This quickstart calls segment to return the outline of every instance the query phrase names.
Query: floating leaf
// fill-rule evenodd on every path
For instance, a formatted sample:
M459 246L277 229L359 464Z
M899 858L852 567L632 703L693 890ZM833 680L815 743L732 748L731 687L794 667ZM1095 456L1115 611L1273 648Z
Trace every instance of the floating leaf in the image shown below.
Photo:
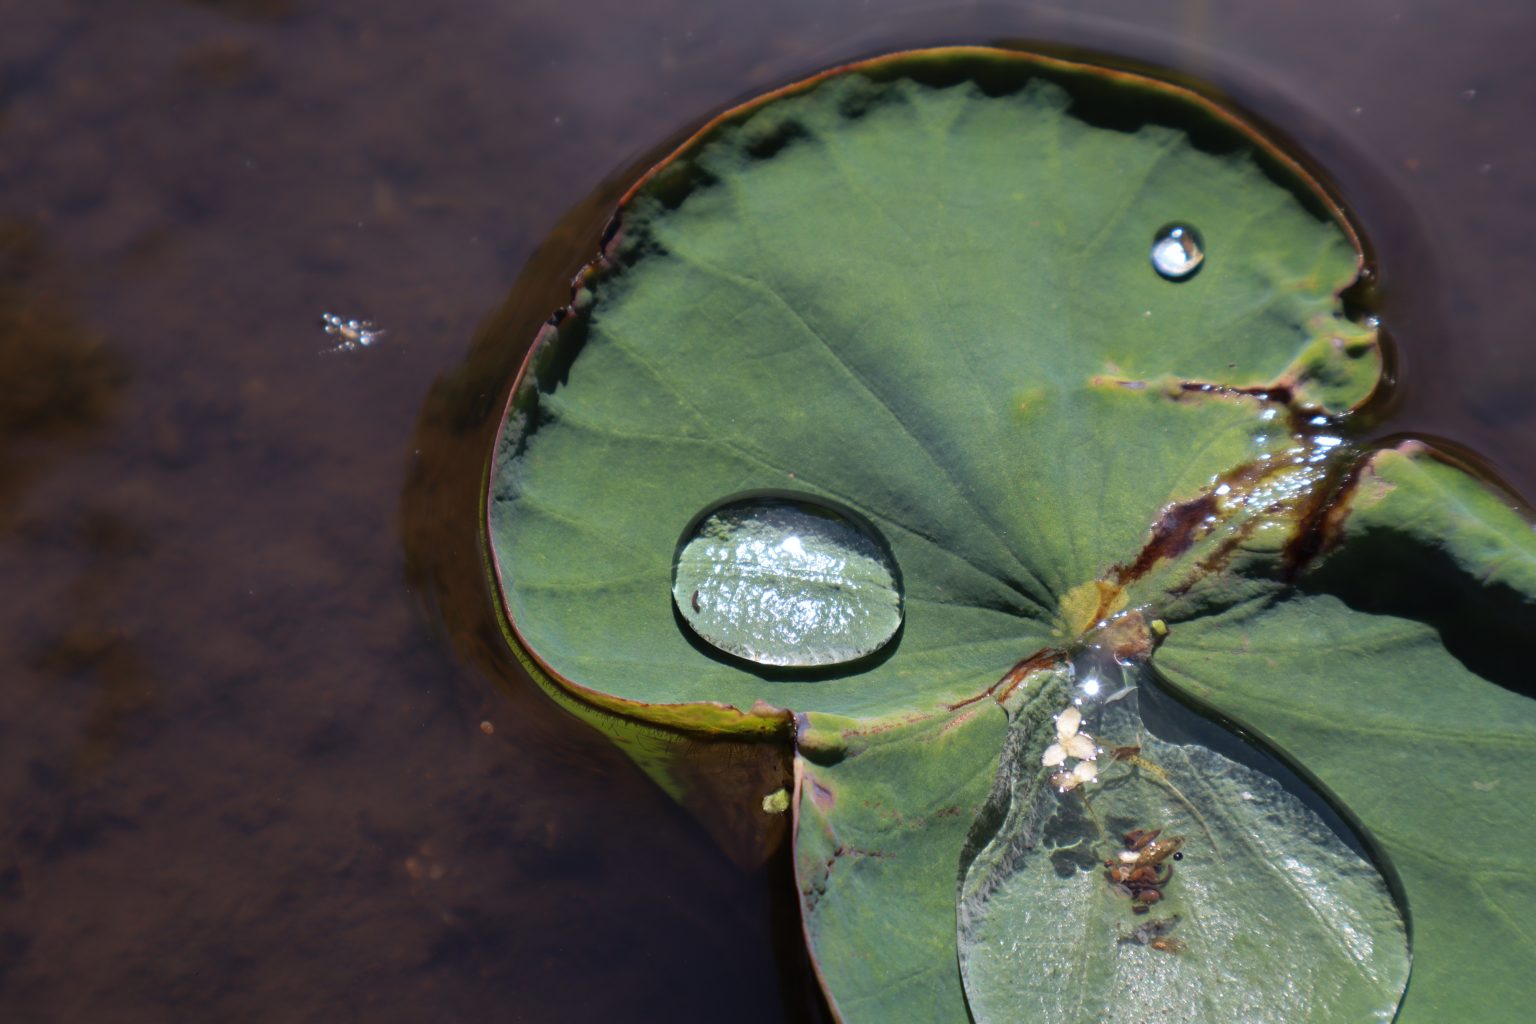
M1341 803L1401 873L1416 940L1415 980L1402 1019L1486 1019L1477 992L1520 1006L1513 984L1536 959L1520 922L1536 919L1526 834L1507 820L1531 816L1522 764L1536 763L1536 714L1500 652L1529 626L1536 551L1481 484L1425 484L1386 453L1361 474L1337 423L1374 392L1381 364L1374 330L1345 318L1338 296L1360 266L1354 234L1320 189L1250 129L1191 93L1143 78L996 50L952 49L899 55L822 75L722 115L627 195L599 258L579 277L572 305L538 339L510 399L486 487L490 554L514 643L565 692L618 713L693 732L786 737L797 714L796 862L809 943L832 1002L844 1020L968 1020L957 963L955 885L971 811L994 775L1011 793L1017 772L995 702L1080 649L1104 622L1167 620L1167 644L1122 653L1270 744ZM851 658L757 656L740 638L776 634L768 622L709 622L703 580L728 590L726 573L675 586L679 537L734 495L788 492L865 523L899 573L902 627L880 646L861 630ZM1264 805L1297 825L1338 899L1370 927L1390 929L1376 883L1277 793ZM1428 585L1396 583L1386 611L1369 590L1421 554L1425 581L1446 579L1459 607L1450 617L1406 599ZM1494 715L1487 778L1465 779L1478 749L1465 709ZM1212 787L1211 832L1244 830L1249 812ZM1161 274L1151 251L1176 224L1187 273ZM1078 748L1065 724L1037 725L1008 740ZM974 827L1009 847L1033 835L985 817ZM1462 780L1496 788L1435 818ZM1247 900L1264 914L1271 877L1255 873ZM1218 763L1163 750L1200 779ZM1234 864L1219 902L1244 899ZM1076 758L1079 784L1101 767Z
M489 482L490 543L509 615L522 641L558 678L638 715L662 705L756 705L870 716L930 710L972 696L1024 655L1072 639L1084 625L1070 596L1137 552L1164 505L1203 493L1214 477L1288 445L1289 435L1260 399L1230 389L1284 386L1331 408L1346 408L1371 392L1379 362L1374 334L1340 317L1335 292L1353 278L1359 256L1304 181L1223 116L1168 87L994 51L933 51L815 82L726 117L661 167L627 201L605 255L581 280L572 312L546 333L514 393ZM677 539L697 516L729 495L789 489L853 509L884 535L905 584L905 628L894 656L809 682L703 657L675 620L670 579ZM1148 262L1148 245L1159 227L1175 218L1199 225L1209 259L1200 274L1179 284L1162 279ZM1327 377L1310 368L1325 349Z

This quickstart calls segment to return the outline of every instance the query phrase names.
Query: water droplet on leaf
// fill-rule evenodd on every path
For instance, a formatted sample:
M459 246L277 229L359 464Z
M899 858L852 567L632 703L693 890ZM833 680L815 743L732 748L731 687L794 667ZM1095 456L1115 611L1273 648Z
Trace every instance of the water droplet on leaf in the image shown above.
M1172 281L1183 281L1193 276L1203 263L1204 257L1203 242L1197 230L1191 226L1179 223L1171 223L1158 230L1154 237L1150 255L1153 266L1160 276Z
M979 817L962 860L958 933L961 973L976 1024L1025 1019L1056 1023L1182 1019L1280 1024L1303 1020L1392 1020L1410 972L1404 916L1362 841L1324 797L1276 758L1163 693L1144 660L1116 660L1109 651L1089 647L1074 665L1043 673L1009 699L1010 731L990 805ZM1050 762L1067 714L1076 736L1090 731L1098 749L1093 779L1067 789L1055 784Z
M851 512L812 499L783 497L751 497L727 501L701 515L682 537L674 564L672 594L679 615L702 641L726 653L758 664L789 667L827 667L865 657L888 645L902 623L902 592L895 562L873 527Z

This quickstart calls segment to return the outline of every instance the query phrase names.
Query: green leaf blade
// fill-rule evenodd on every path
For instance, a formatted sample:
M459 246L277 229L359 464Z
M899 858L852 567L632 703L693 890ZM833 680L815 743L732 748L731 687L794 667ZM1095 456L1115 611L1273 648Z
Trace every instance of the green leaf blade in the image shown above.
M1133 557L1160 509L1278 444L1250 396L1189 393L1184 384L1246 386L1291 380L1320 341L1348 328L1335 299L1358 265L1350 235L1320 211L1311 187L1221 117L1183 96L1181 116L1205 134L1200 145L1162 122L1109 127L1080 115L1100 88L1122 89L1131 102L1171 102L1155 88L998 50L913 55L821 80L721 120L662 167L628 200L606 259L584 279L579 303L554 334L552 367L518 393L503 432L489 510L492 554L518 635L557 677L636 709L705 702L872 716L933 711L981 692L1022 656L1072 640L1085 625L1062 602ZM784 489L848 506L871 521L894 551L910 613L898 648L887 659L809 681L768 677L748 665L702 659L673 621L667 570L679 533L698 512L736 493ZM1198 276L1175 285L1154 273L1147 255L1155 229L1176 216L1200 224L1210 255ZM1366 396L1365 376L1329 398L1345 406ZM1357 345L1364 366L1376 350L1369 335Z

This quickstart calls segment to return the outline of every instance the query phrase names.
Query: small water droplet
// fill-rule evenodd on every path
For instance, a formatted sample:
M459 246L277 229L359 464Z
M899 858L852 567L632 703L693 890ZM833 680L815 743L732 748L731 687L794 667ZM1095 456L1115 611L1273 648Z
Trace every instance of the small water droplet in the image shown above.
M681 538L674 563L672 593L678 613L697 636L713 648L754 663L787 667L814 667L841 664L870 655L890 643L902 623L902 590L895 561L873 527L855 513L806 497L762 496L727 500L700 515Z
M1193 276L1204 262L1203 242L1197 230L1186 224L1170 223L1158 230L1154 237L1150 254L1152 264L1157 272L1166 279L1173 281L1183 281Z

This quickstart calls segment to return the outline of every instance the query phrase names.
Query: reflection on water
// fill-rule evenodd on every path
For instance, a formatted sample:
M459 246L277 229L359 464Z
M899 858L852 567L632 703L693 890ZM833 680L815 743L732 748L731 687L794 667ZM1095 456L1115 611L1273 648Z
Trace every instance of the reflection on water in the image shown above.
M1379 248L1377 294L1406 375L1391 430L1429 430L1482 450L1526 494L1536 486L1535 410L1525 326L1536 319L1536 294L1507 286L1534 273L1536 137L1524 129L1536 88L1524 50L1536 17L1521 0L1490 0L1475 15L1429 0L1393 5L1245 5L1107 0L1091 12L887 2L588 4L578 18L557 2L345 5L334 0L151 0L124 6L61 1L0 6L0 579L0 951L0 1016L7 1020L718 1020L813 1020L821 1012L799 948L777 820L728 801L774 781L776 764L693 750L682 808L603 736L560 709L519 675L497 630L475 535L480 471L502 394L525 344L595 243L617 190L590 192L615 169L729 101L833 62L907 45L1020 37L1102 49L1206 77L1291 135L1324 166ZM362 359L316 359L317 310L368 310L390 333Z

